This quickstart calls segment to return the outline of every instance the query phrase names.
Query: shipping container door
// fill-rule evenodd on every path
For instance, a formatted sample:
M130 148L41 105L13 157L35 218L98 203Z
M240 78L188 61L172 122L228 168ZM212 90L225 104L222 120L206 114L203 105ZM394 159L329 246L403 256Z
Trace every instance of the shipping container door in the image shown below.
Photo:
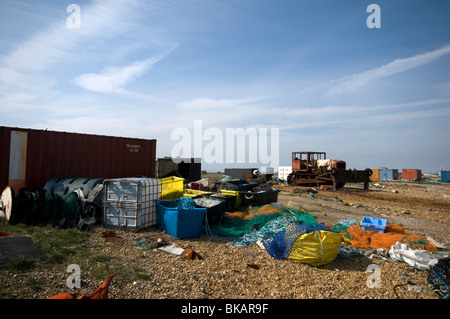
M27 141L28 137L27 132L19 131L11 131L10 152L9 171L8 182L9 186L13 188L16 193L22 188L25 187L26 168L27 146Z

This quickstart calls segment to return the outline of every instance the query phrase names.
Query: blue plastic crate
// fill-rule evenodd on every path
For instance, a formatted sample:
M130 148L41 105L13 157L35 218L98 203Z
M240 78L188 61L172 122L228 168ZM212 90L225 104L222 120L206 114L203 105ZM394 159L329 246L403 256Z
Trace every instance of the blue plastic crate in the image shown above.
M387 219L386 221L386 219L364 216L362 220L360 225L362 229L363 230L367 230L382 233L384 233L386 226Z
M181 209L176 206L174 201L155 201L156 207L156 226L160 229L165 231L170 235L178 239L199 238L204 225L204 219L206 208Z

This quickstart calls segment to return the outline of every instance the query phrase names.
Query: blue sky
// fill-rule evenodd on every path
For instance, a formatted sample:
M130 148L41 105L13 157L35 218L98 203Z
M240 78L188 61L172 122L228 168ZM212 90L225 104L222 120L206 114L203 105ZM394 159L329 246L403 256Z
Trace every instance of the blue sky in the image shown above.
M170 139L175 128L193 129L195 120L201 120L203 128L279 128L279 165L290 165L291 152L306 150L327 152L329 158L344 159L350 168L416 168L435 173L442 167L450 168L450 26L448 1L402 0L393 1L329 0L262 0L144 1L134 0L112 1L76 1L1 0L0 5L0 125L107 135L157 139L157 156L169 156L176 141ZM366 21L371 13L365 10L372 2L381 8L381 28L368 28ZM73 13L66 10L71 3L80 7L80 28L69 28L66 21ZM207 165L203 168L210 170L236 165ZM255 167L255 162L237 166Z

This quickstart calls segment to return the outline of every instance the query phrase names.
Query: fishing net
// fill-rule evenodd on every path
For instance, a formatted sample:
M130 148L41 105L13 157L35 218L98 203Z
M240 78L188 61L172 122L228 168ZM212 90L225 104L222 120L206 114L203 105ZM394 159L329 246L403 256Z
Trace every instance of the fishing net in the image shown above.
M274 214L269 214L258 216L254 218L248 219L234 218L230 219L228 218L224 218L221 224L214 225L210 227L212 232L216 235L223 237L236 238L248 233L251 233L260 229L268 222L280 216L279 212Z
M289 225L275 236L273 238L264 240L263 244L267 252L273 257L277 259L286 259L290 254L295 243L300 236L304 234L319 230L323 230L330 231L329 227L322 223L315 225L304 223L300 223L292 223Z
M438 263L428 269L427 274L427 284L441 297L445 299L450 299L450 258L443 258L438 261Z
M302 222L297 216L293 215L289 215L285 214L277 217L263 225L261 229L251 233L244 234L238 242L247 246L255 243L259 240L265 240L273 237L277 234L282 231L291 224L297 222Z
M23 223L27 225L44 225L48 224L52 226L67 227L75 227L80 217L84 212L84 196L82 192L74 191L61 196L53 192L45 190L37 190L29 192L21 190L15 200L14 214L9 223L14 224Z
M46 208L41 211L41 220L47 220L49 224L53 226L68 227L72 227L76 226L79 218L83 211L83 202L80 193L74 191L61 196L55 193L46 190L45 196L45 200Z
M248 220L246 219L251 219L263 216L263 215L280 214L291 214L295 215L305 223L314 224L316 223L315 219L312 215L307 213L302 209L299 210L290 208L283 205L275 204L266 204L264 205L258 206L244 210L235 212L228 215L228 218L231 219L238 218Z
M223 219L221 223L209 227L209 233L214 235L231 239L244 245L250 245L261 239L263 240L274 236L279 232L286 228L290 223L297 222L312 225L316 224L315 217L302 210L292 209L282 205L272 204L266 204L241 211L229 214L228 217Z
M346 220L341 220L333 226L332 225L332 230L337 233L339 233L343 231L346 231L348 227L353 225L357 224L357 221L353 219L344 219Z
M418 248L429 251L436 251L437 247L427 239L405 229L399 225L393 224L387 225L384 233L380 233L372 231L364 230L358 225L355 224L348 227L345 231L341 231L340 234L350 239L350 242L353 247L360 249L376 249L380 248L388 250L398 242L409 245L412 248Z
M182 209L187 210L191 210L195 208L196 208L196 203L192 198L186 197L181 197L177 199L170 201L164 201L164 206L166 207Z

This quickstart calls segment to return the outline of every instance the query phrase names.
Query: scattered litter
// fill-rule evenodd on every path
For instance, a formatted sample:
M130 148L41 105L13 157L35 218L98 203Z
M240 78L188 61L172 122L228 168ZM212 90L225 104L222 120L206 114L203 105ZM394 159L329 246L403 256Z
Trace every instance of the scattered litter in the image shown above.
M162 235L159 235L157 239L156 246L157 248L163 246L167 245L167 243L165 239L164 239Z
M398 193L398 191L394 189L391 189L390 192L393 193Z
M247 266L254 269L258 269L256 270L260 269L260 266L256 264L251 263L247 263Z
M180 255L181 258L189 260L194 260L196 259L203 260L203 257L196 252L195 252L191 246L188 246Z
M429 241L433 244L439 249L446 249L446 248L443 244L439 243L432 238L431 237L427 237L428 242Z
M163 251L177 255L181 255L185 250L185 249L177 247L173 244L169 245L167 245L162 247L158 247L158 249Z
M289 208L300 211L301 210L301 206L300 203L292 201L289 201L286 207Z
M80 218L80 219L77 225L77 228L82 231L87 231L90 227L96 223L96 218L92 216L88 216L84 218Z
M389 253L389 251L381 248L377 248L379 249L371 249L367 250L364 252L364 256L371 260L376 259L374 258L381 259L387 261L393 262L397 262L398 260L390 258Z
M148 247L148 245L141 241L137 241L136 244L136 245L146 247Z
M119 236L113 231L105 231L107 232L103 232L102 235L105 239L106 237L106 242L119 242L123 240L123 238Z
M418 291L422 291L422 288L418 286L410 280L407 280L407 283L402 284L398 284L394 286L393 287L394 294L396 295L397 299L401 299L400 298L397 292L397 288L404 286L408 286L408 290L411 290L413 288Z

